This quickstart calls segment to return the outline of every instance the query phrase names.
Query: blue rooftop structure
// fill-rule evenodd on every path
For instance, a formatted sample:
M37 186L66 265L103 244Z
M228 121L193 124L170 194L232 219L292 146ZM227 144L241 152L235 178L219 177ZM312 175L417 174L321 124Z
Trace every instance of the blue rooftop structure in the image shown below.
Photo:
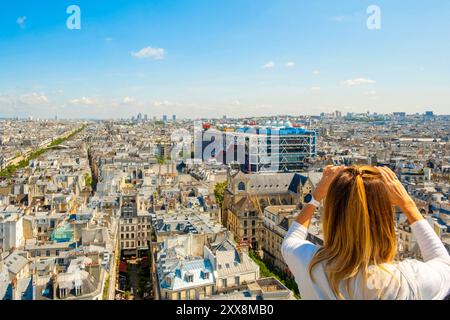
M69 242L73 239L73 235L74 231L72 225L67 223L68 224L65 224L61 227L57 228L52 232L51 236L51 240L56 242L59 243L65 242Z

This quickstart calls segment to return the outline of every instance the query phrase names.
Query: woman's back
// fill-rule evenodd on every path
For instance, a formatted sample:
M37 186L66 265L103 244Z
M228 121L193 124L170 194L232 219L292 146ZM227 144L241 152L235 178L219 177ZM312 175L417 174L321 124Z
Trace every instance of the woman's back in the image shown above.
M427 261L425 262L411 259L407 259L399 262L385 263L380 266L369 266L365 276L361 271L349 280L349 286L348 291L344 280L340 282L339 290L344 299L370 300L379 299L391 300L434 299L443 299L448 295L450 288L450 258L447 253L442 251L443 246L439 246L439 240L426 220L422 220L412 225L412 230ZM337 299L328 281L325 269L325 262L320 263L312 270L314 281L307 271L310 263L320 247L306 240L307 229L295 222L282 244L282 252L289 267L292 271L303 299Z
M314 192L312 199L303 209L291 226L283 242L282 254L298 285L301 296L305 299L444 299L450 292L450 256L442 243L427 221L422 216L402 185L390 169L366 167L327 167L324 171L324 176ZM392 206L399 205L410 222L412 234L416 240L423 257L423 261L409 259L399 262L395 262L396 240L394 216ZM320 200L327 194L325 206L322 216L324 241L323 247L319 247L306 240L308 225L315 208L319 205L316 199Z

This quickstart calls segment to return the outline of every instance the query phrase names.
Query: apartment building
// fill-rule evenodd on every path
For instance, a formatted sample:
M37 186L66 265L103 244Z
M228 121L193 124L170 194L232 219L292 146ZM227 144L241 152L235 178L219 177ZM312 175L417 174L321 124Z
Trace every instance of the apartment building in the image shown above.
M149 242L151 238L151 221L148 204L136 191L128 194L123 194L121 197L119 227L120 250L124 256L132 256L139 257L145 254L149 248Z
M261 249L263 252L263 259L275 268L289 274L289 268L285 262L281 252L281 248L283 240L286 235L289 228L299 211L296 206L292 205L286 206L269 206L264 209L264 226L262 233Z
M6 251L15 248L22 247L24 243L23 226L23 213L21 209L17 207L9 205L2 208L0 208L0 249Z
M166 239L158 251L156 264L159 283L160 297L164 300L198 300L211 297L220 293L226 293L244 289L250 283L254 283L259 277L259 267L248 255L245 249L241 247L236 247L226 234L221 234L211 241L207 241L205 236L193 234L185 234Z
M237 242L251 242L253 247L258 249L262 238L262 234L264 218L264 209L268 206L291 205L300 207L303 202L304 196L312 191L315 184L320 180L321 174L317 172L301 173L282 173L274 174L270 173L246 174L229 170L227 179L228 185L225 191L222 212L222 222L225 227L232 232Z

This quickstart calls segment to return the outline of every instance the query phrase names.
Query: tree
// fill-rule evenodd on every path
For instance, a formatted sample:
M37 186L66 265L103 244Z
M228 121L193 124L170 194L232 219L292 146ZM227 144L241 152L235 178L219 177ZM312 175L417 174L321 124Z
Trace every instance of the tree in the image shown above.
M84 176L85 181L85 185L88 186L92 187L92 185L93 181L92 176L90 176L87 172Z
M225 190L227 187L227 181L223 182L216 183L216 184L214 188L214 193L216 201L216 202L220 208L222 208L224 197Z
M158 156L157 159L157 163L161 165L165 163L165 161L164 157L160 156Z

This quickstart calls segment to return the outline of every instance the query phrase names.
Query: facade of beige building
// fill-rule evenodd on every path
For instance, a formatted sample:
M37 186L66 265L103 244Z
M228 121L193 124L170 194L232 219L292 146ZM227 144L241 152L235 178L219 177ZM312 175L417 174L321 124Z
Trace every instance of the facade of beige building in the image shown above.
M222 222L225 227L233 233L235 239L238 243L243 242L251 242L253 249L261 249L261 244L263 240L264 216L264 209L269 206L293 206L300 209L304 196L312 191L314 186L320 179L322 173L279 173L275 174L271 173L245 174L241 172L235 172L229 171L227 179L228 185L224 195L224 201L222 211Z

